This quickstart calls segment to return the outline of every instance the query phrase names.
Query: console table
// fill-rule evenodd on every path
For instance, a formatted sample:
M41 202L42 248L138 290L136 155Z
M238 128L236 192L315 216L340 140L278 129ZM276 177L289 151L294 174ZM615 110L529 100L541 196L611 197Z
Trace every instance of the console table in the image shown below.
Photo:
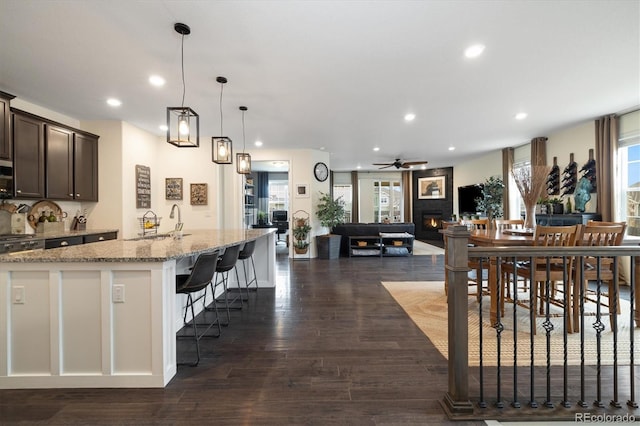
M573 213L571 214L536 214L536 223L545 226L563 226L579 224L586 224L590 220L601 221L601 215L597 213Z

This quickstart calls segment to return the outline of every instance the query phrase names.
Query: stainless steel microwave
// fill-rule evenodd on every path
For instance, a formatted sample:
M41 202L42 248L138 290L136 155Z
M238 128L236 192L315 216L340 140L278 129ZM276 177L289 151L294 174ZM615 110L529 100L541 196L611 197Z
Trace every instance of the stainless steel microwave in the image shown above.
M5 199L13 197L13 166L11 161L0 160L0 199Z

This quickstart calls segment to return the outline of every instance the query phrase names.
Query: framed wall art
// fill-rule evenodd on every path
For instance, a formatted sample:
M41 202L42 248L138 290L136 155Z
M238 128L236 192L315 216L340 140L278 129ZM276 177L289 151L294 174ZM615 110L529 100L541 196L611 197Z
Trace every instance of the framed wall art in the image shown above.
M165 181L166 196L166 200L183 200L183 178L166 178Z
M190 205L208 205L208 196L207 183L192 183L190 186Z
M418 199L442 199L446 198L446 176L436 176L430 177L418 178Z
M298 198L308 198L309 196L309 191L308 184L296 184L295 191L295 197Z

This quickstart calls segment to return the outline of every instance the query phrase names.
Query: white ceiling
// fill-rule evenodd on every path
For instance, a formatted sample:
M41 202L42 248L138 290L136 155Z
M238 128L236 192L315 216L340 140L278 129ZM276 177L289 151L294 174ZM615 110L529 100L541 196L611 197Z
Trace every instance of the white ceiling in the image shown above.
M242 145L240 105L246 105L246 139L248 149L322 148L330 152L333 170L374 169L371 162L429 160L428 168L451 166L487 151L513 146L604 114L623 111L640 105L640 2L636 0L494 1L279 1L257 0L234 1L50 0L0 0L0 90L78 119L121 119L161 136L158 126L165 121L166 107L181 105L180 35L172 29L175 22L187 23L193 32L184 39L186 103L201 116L201 147L220 134L219 75L229 78L223 95L224 133L233 139L235 151ZM463 50L473 42L486 45L485 53L475 61L464 58ZM150 86L146 80L150 74L161 74L168 82L161 90ZM124 104L116 110L106 106L105 99L117 96ZM513 117L520 110L529 113L525 121L516 121ZM402 118L409 111L418 117L408 125ZM265 142L262 148L252 146L257 138Z

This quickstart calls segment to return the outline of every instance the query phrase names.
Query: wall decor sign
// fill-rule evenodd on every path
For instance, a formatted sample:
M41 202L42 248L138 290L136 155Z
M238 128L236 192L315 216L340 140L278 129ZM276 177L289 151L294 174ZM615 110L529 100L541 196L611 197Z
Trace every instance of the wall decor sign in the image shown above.
M151 188L150 167L141 165L135 165L136 199L136 208L151 208Z
M191 205L207 205L208 203L207 197L208 193L207 188L207 183L192 183L190 186L190 191L191 197L190 195L191 202L190 200Z
M295 193L295 197L298 198L308 198L309 196L309 192L308 185L306 184L296 184Z
M442 199L446 198L446 176L436 176L430 177L418 178L418 199Z
M183 178L166 178L165 182L166 194L166 200L183 200Z

